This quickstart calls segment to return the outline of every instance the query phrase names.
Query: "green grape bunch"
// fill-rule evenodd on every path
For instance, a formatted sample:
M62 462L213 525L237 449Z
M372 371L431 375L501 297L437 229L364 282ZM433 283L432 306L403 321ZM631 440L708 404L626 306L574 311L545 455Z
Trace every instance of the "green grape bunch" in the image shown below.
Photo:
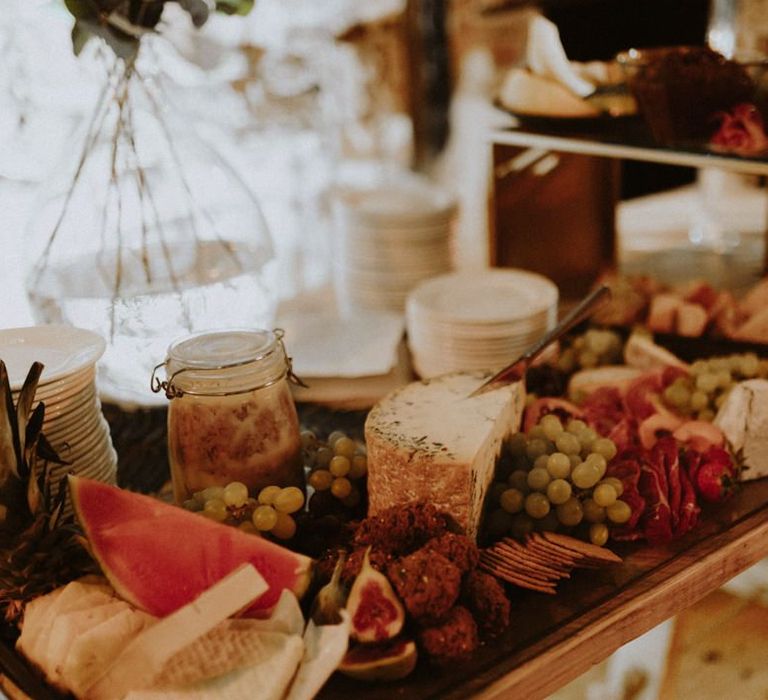
M582 334L576 336L564 342L556 364L558 369L567 373L571 373L581 369L589 369L595 367L620 363L622 359L623 343L619 334L611 330L596 328L590 328Z
M549 414L542 417L538 424L525 433L513 434L506 447L509 460L506 470L501 470L498 476L506 478L494 481L489 492L485 525L486 535L491 540L510 534L520 538L536 530L552 531L579 528L592 543L603 546L610 537L609 524L625 524L631 516L631 508L621 498L623 486L620 480L605 476L609 462L616 456L617 448L611 440L600 436L582 420L572 419L564 426L556 415Z
M663 391L662 398L666 405L680 415L701 420L712 421L732 389L739 382L747 379L768 377L768 361L759 359L755 353L744 353L698 360L691 365L689 375L678 377Z

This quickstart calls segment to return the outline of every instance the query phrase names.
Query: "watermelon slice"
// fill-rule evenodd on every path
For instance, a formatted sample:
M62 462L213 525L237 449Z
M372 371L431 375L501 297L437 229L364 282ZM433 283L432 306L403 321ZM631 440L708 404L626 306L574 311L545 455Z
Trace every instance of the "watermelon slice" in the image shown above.
M283 590L289 589L300 598L309 586L312 560L262 538L216 522L148 496L126 491L88 478L69 476L69 484L75 510L94 555L107 578L120 596L142 610L159 617L167 615L188 603L243 563L250 562L269 584L269 588L248 610L249 615L270 609L276 604Z

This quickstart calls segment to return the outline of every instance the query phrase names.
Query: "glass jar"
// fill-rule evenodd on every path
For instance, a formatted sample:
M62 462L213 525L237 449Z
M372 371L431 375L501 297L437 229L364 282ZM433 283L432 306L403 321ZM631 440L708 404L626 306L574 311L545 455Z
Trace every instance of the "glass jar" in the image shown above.
M156 370L164 365L167 379L162 382L153 372L152 389L157 392L163 389L170 400L168 415L169 459L175 500L180 504L194 493L212 486L223 486L235 480L244 483L254 497L262 487L270 485L304 487L304 477L298 417L288 382L293 377L283 344L281 331L224 330L195 334L175 342L169 347L167 358Z

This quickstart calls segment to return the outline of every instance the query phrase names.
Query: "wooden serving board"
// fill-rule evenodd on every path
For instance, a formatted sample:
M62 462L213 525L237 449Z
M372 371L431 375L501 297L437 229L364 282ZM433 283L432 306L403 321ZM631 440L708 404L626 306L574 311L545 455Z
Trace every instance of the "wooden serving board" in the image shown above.
M705 513L699 526L685 537L667 547L628 545L613 548L624 557L624 563L610 569L594 571L575 570L571 579L561 584L555 597L512 588L513 625L504 637L481 648L468 663L441 671L421 664L406 681L381 685L365 684L336 675L318 696L326 700L349 700L350 696L374 700L424 700L430 698L456 700L471 697L486 699L533 700L546 697L624 644L692 604L768 554L768 479L748 483L726 504ZM9 635L0 638L0 672L36 700L62 697L44 684L14 650Z

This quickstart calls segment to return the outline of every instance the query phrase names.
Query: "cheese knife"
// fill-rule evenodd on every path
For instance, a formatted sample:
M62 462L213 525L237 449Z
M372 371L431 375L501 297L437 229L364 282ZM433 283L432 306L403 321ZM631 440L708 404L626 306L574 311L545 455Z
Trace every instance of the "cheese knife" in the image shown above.
M556 341L581 322L593 314L597 307L610 296L609 286L603 285L594 290L574 308L551 330L540 339L521 356L512 363L491 377L469 395L470 398L480 395L497 388L523 379L529 366L552 342Z

